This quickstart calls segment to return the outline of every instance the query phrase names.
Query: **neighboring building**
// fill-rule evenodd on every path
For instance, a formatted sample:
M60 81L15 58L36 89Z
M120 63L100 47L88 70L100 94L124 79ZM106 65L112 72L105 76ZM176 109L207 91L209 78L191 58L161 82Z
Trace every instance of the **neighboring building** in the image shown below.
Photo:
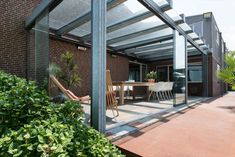
M226 45L222 36L222 33L220 32L214 16L212 12L208 12L203 14L192 16L186 17L186 21L190 26L198 35L203 40L210 50L208 56L208 96L218 96L223 94L227 91L227 87L226 84L221 81L217 78L217 71L224 67L224 56L226 52Z

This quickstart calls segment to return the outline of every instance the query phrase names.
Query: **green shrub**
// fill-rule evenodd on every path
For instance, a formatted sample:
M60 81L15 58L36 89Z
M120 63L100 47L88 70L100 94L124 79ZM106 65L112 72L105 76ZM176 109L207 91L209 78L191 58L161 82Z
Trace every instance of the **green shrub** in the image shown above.
M11 131L0 139L0 156L28 156L68 156L67 147L72 144L71 141L72 140L74 131L73 126L67 125L57 121L55 117L50 119L44 120L34 120L29 124L28 124L16 131Z
M68 156L82 156L93 157L104 156L111 157L122 156L119 150L114 146L101 134L95 130L83 124L81 120L83 113L82 106L78 102L68 101L62 104L55 104L51 102L45 91L42 90L37 87L34 82L28 82L24 79L21 79L15 76L10 75L0 71L0 137L0 156L6 157L11 156Z
M18 129L19 128L25 124L29 123L32 119L37 118L44 118L45 115L48 116L48 114L46 111L45 107L50 105L49 98L46 93L46 92L41 90L36 86L34 82L28 82L24 79L21 79L15 76L10 75L3 72L0 72L0 113L0 134L1 134L8 128L14 129Z
M34 120L28 124L16 131L11 131L0 139L0 156L6 157L11 155L16 156L72 156L76 156L99 157L97 156L106 157L115 157L122 156L118 150L103 136L93 129L86 126L79 122L74 125L66 124L61 122L55 117L45 120Z

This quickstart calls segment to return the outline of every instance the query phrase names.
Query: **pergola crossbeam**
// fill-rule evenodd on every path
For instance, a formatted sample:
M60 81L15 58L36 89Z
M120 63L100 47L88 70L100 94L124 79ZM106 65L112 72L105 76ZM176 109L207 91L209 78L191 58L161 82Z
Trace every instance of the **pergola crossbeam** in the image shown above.
M152 44L165 41L173 39L173 35L171 34L169 35L163 36L155 38L148 39L140 41L135 42L128 44L122 45L115 47L113 47L114 50L119 51L123 50L128 49L139 47L144 46L151 44Z
M155 45L147 46L139 48L135 48L126 50L124 52L127 54L131 54L132 53L136 54L143 53L146 51L149 51L154 49L161 48L169 46L173 46L175 44L172 42L168 42L170 43L166 43Z
M139 54L135 54L139 57L144 57L144 58L149 56L150 57L156 54L163 55L164 55L164 53L169 51L172 52L173 52L173 48L174 47L160 50L154 50Z
M166 56L170 56L170 54L173 58L173 49L170 51L168 51L156 54L143 57L140 58L147 59L148 60L152 58L156 58Z

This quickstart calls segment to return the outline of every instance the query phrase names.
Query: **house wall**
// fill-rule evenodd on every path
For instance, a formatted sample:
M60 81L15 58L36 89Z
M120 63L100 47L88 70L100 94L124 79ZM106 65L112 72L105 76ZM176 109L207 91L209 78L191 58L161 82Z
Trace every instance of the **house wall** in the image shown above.
M1 0L0 3L0 32L1 36L0 43L0 70L3 70L9 73L15 74L22 77L26 77L27 75L27 56L28 40L29 32L25 30L24 25L25 27L25 21L26 17L30 15L32 11L35 7L40 1L41 0Z
M224 62L223 56L222 45L223 41L222 37L219 32L219 29L217 25L214 17L212 13L210 18L204 18L202 13L201 15L192 16L190 17L186 17L186 23L191 24L202 21L203 23L203 35L202 39L204 39L206 44L210 46L209 47L211 51L212 52L208 54L208 96L219 96L223 94L225 90L224 89L224 83L217 78L217 73L218 67L222 68L223 66L223 60ZM218 37L218 42L217 39L217 35Z

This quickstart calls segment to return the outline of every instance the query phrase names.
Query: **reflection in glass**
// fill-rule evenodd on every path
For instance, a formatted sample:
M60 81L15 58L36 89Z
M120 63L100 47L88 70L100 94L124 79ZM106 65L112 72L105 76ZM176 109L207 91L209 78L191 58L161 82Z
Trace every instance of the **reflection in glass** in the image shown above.
M186 41L185 37L181 35L176 31L174 33L175 46L174 47L174 69L173 76L175 84L174 85L174 105L178 105L186 103L186 69Z
M48 11L45 11L42 15L38 17L35 23L35 73L36 79L40 86L41 85L42 85L48 77L46 69L47 70L49 66L49 26L49 22Z

